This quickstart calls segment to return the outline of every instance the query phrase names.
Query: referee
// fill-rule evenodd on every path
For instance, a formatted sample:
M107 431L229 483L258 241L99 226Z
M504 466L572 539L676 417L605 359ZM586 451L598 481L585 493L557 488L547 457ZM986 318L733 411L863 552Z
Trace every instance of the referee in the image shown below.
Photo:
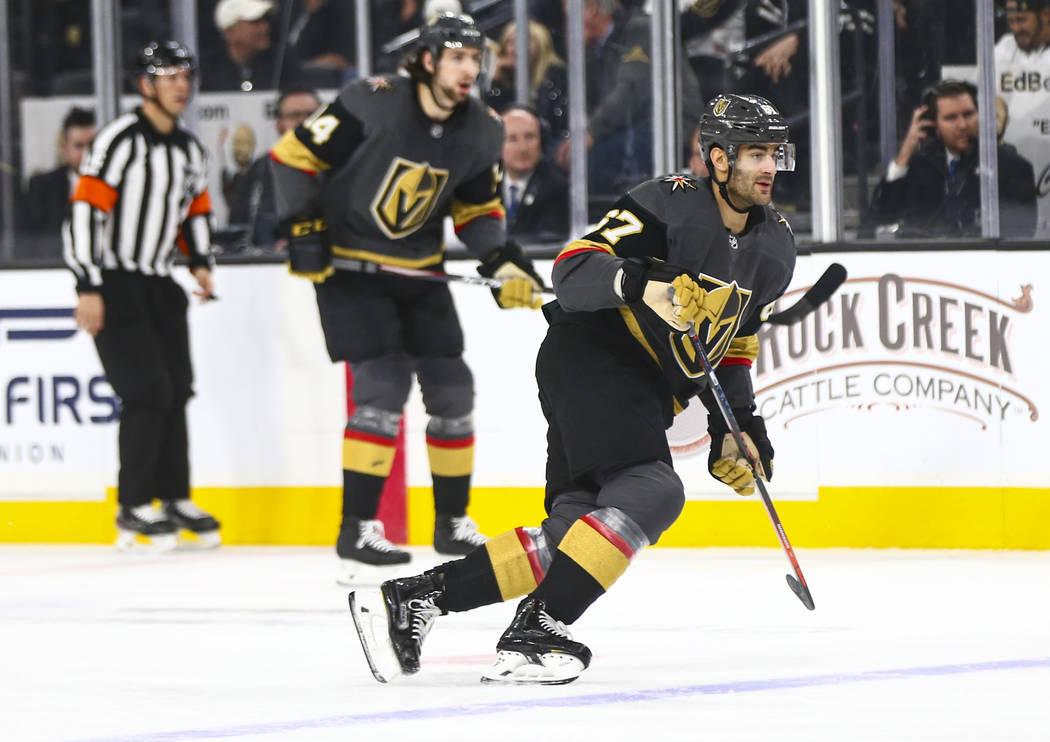
M161 549L174 548L179 528L195 533L201 545L218 546L218 521L190 502L186 404L193 393L187 319L187 296L169 274L176 246L187 255L202 301L212 297L209 218L211 207L207 189L205 152L196 138L177 123L192 93L195 62L187 48L175 41L150 42L140 53L135 70L142 106L105 126L95 138L73 194L69 221L64 225L64 259L76 276L78 299L74 316L78 325L93 337L107 377L120 399L117 547L125 550L144 540Z

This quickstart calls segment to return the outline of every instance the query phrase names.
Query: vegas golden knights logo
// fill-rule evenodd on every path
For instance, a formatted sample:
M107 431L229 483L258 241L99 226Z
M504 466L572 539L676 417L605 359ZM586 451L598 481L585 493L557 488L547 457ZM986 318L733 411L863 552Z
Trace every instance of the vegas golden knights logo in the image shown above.
M373 216L381 230L390 238L401 238L413 233L423 225L433 210L449 177L448 170L433 168L427 163L418 163L395 157L371 206Z
M708 292L708 301L704 305L712 310L697 318L696 335L706 350L711 364L716 365L725 356L736 333L753 292L738 286L735 281L728 284L701 273L698 283ZM683 373L692 378L700 377L704 372L691 342L685 334L670 333L670 347Z
M715 104L713 111L714 116L721 116L724 114L730 103L729 99L724 98L720 98Z

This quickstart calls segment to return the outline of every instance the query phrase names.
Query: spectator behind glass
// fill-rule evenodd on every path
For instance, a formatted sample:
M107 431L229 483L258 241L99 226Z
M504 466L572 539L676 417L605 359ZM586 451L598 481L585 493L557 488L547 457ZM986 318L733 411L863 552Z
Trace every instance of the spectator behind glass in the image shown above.
M642 11L625 12L617 0L586 0L583 9L583 33L585 46L588 123L585 145L588 150L588 175L590 192L594 194L614 194L652 175L652 141L650 20ZM702 109L698 84L690 66L680 60L679 71L682 81L682 116L686 131L699 117ZM567 138L557 148L557 163L564 168L568 167L570 150Z
M226 165L226 142L229 136L229 128L223 127L220 131L218 138L217 154L221 169L222 191L227 208L231 207L233 197L239 183L246 175L252 164L256 142L255 132L250 125L240 124L234 129L231 148L234 166L232 170Z
M981 236L980 185L978 173L978 118L976 88L968 82L944 81L928 92L925 104L915 109L905 139L873 197L873 212L881 223L899 222L898 236L908 238ZM1032 237L1036 222L1036 195L1033 166L1010 145L998 144L998 182L1000 206L1000 232L1005 237Z
M64 118L58 144L58 158L60 165L54 170L31 177L20 213L23 219L23 226L25 230L54 232L55 244L59 244L58 231L66 215L70 196L77 180L82 159L96 133L96 121L94 111L73 106Z
M275 10L274 3L269 0L221 0L216 6L214 16L215 24L224 37L224 43L221 47L212 49L204 55L201 65L201 87L202 91L237 90L246 91L274 89L279 83L276 76L287 77L275 68L276 55L271 46L271 28L268 16Z
M230 207L229 224L250 228L249 239L253 246L263 248L274 247L277 222L269 154L266 153L255 160L242 178L238 181ZM302 123L320 106L321 101L316 92L307 88L289 88L281 93L277 100L275 126L278 137ZM284 249L282 243L276 249Z
M997 65L1035 63L1050 63L1050 0L1006 0L1004 7L1010 32L1002 36L996 44L995 55Z
M286 53L295 59L300 75L320 87L339 87L354 55L354 29L351 4L330 0L301 0L296 5L296 14L289 30Z
M504 126L502 199L505 209L508 234L514 237L553 241L568 235L568 188L566 176L543 156L543 123L533 108L526 106L513 105L507 108L502 116Z
M529 21L529 103L535 108L538 115L548 126L553 140L559 140L568 128L567 71L564 61L555 52L551 34L546 28L534 21ZM512 22L506 26L500 37L496 70L489 88L484 97L485 101L499 113L515 102L516 36L516 24Z

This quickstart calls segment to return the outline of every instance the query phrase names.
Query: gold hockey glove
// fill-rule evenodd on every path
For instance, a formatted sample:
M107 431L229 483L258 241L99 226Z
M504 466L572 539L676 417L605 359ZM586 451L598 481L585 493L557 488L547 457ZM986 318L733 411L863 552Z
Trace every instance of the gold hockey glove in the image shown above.
M642 301L666 323L680 333L689 330L691 323L696 323L705 318L717 319L718 308L687 270L657 261L645 262L630 258L622 264L623 275L621 292L627 305Z
M736 444L724 421L718 418L719 425L709 424L711 446L709 456L709 470L713 477L731 487L737 494L746 496L755 493L754 474ZM748 410L741 410L738 418L741 428L742 436L754 460L758 462L760 477L767 482L771 479L773 468L773 449L767 437L763 417L752 415Z
M296 217L283 222L279 229L279 233L283 232L288 238L289 271L294 275L306 278L316 283L322 283L334 272L331 247L327 238L327 222L321 217Z
M508 241L503 247L497 248L486 255L478 269L479 274L502 281L502 286L498 289L493 289L493 295L501 308L522 308L539 309L543 302L541 295L543 284L531 261L524 253L521 247L512 241Z

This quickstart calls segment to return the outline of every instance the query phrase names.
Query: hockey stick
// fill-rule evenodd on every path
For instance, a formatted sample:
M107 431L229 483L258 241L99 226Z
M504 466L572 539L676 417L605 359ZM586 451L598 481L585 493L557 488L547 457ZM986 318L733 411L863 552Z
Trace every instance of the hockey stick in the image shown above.
M447 273L433 270L410 268L338 258L334 258L333 265L358 272L391 274L403 277L448 283L461 283L493 289L500 289L504 282L495 278ZM551 295L555 294L552 289L544 287L541 293Z
M847 278L847 271L841 264L833 263L825 271L812 287L804 293L800 300L786 310L773 314L768 321L773 324L780 325L790 325L800 320L818 306L828 300Z
M793 568L795 575L785 575L790 588L807 608L811 611L815 609L815 604L795 555L763 481L758 475L760 468L750 450L746 445L741 430L707 355L696 334L695 328L691 326L688 334L708 379L719 409L733 436L734 441L754 474L754 481L760 493L764 505L782 546Z

